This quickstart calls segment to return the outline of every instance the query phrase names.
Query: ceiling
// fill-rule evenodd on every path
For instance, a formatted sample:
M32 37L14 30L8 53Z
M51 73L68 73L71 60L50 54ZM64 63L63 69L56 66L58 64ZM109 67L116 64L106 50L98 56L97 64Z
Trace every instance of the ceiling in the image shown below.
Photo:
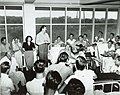
M112 6L116 5L120 6L120 0L0 0L0 4L22 4L27 3L42 4L59 4L60 6L60 4L75 5L112 5Z

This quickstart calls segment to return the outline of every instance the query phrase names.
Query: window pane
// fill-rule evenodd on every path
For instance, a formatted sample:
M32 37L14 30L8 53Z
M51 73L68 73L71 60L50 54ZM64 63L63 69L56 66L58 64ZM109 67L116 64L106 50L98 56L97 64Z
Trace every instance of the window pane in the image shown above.
M70 23L79 23L79 8L68 8L67 11L67 22Z
M63 42L64 40L65 42L65 26L63 25L53 25L52 28L52 42L54 42L57 38L57 36L60 36Z
M6 8L5 6L6 10L22 10L22 7L20 6L6 6Z
M67 38L68 40L69 36L71 33L74 34L74 38L77 40L79 33L79 26L77 25L68 25L67 28Z
M105 29L105 25L95 25L95 36L98 36L98 32L101 31L103 32L103 39L104 37Z
M82 34L87 34L88 37L87 37L90 42L92 41L92 25L82 25L81 28L81 34L84 35Z
M37 25L36 28L36 33L37 35L40 31L40 29L42 25ZM47 32L50 37L50 26L48 25L46 25L47 29Z
M105 23L105 15L106 9L100 9L96 8L95 11L95 23Z
M4 25L0 25L0 38L1 40L1 38L6 36L5 30L5 26ZM1 42L2 41L0 41L0 42Z
M4 15L5 17L4 6L0 6L0 24L5 24L5 18Z
M7 20L6 22L7 22L7 24L22 24L24 22L22 21L22 17L23 17L23 11L19 9L16 9L19 8L20 6L18 7L17 6L14 6L14 9L10 7L13 7L13 6L8 6L6 11L6 20ZM21 7L21 8L23 8ZM9 9L10 8L10 9Z
M50 23L50 8L44 7L36 7L35 10L36 8L35 12L36 20L36 24L45 23Z
M118 12L116 8L116 11L114 10L109 9L108 12L108 23L117 23L117 18Z
M65 23L65 8L52 8L52 23Z
M114 25L108 25L107 28L107 40L109 38L109 34L112 33L116 34L117 32L117 24L112 24Z
M22 43L23 41L23 26L21 25L17 25L11 26L13 25L8 25L7 27L7 31L9 31L8 34L8 42L11 43L13 38L18 37Z
M82 8L81 15L81 22L84 23L92 23L92 17L93 9L87 8Z

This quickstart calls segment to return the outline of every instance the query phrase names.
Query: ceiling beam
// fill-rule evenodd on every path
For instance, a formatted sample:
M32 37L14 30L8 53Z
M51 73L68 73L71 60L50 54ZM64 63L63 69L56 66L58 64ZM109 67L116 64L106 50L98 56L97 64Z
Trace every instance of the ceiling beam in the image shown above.
M30 3L31 4L35 2L35 0L25 0L25 3Z

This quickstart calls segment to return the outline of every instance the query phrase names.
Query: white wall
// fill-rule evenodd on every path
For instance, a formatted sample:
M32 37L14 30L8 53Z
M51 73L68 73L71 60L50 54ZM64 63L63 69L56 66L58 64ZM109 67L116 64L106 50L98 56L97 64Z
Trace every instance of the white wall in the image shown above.
M23 11L23 15L24 19L23 17L24 21L23 24L24 22L24 31L23 29L24 33L23 31L23 37L25 41L26 36L32 36L33 40L34 43L35 39L36 32L35 23L35 8L34 4L24 4L23 9L24 13Z

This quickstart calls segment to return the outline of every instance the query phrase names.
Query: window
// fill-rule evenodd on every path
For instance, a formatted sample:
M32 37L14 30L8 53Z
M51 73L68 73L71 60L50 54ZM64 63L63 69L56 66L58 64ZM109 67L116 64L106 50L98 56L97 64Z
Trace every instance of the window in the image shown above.
M20 39L21 42L23 42L23 15L22 6L0 6L0 38L7 35L7 37L8 41L11 45L12 39L16 37Z
M81 15L81 23L92 23L92 19L93 15L92 17L93 9L89 8L82 8Z
M67 23L79 23L79 8L67 8Z
M48 29L48 32L51 37L51 40L53 43L55 39L56 41L57 36L61 36L62 40L65 41L69 38L69 34L72 33L75 35L75 39L77 39L80 31L81 34L88 34L88 38L90 42L92 41L92 37L97 36L99 31L102 31L104 33L103 38L105 34L107 34L105 38L108 38L108 34L111 32L112 32L116 33L117 29L117 21L118 9L111 9L111 8L107 10L107 8L95 8L95 13L93 17L93 8L81 8L81 10L80 11L80 7L37 7L34 9L36 9L35 13L36 13L36 29L37 34L41 25L47 25ZM94 35L92 35L93 30L93 24L94 26ZM107 11L109 13L106 13ZM95 20L95 21L93 20L94 18ZM107 26L107 27L104 26L108 25ZM108 29L105 29L106 28Z
M57 36L60 36L63 42L64 41L65 43L65 26L63 25L53 25L52 28L52 38L53 36L52 42L54 42L57 38Z
M95 23L105 23L105 15L106 9L103 9L99 8L101 9L97 8L95 10Z
M36 24L46 23L49 24L50 22L50 8L48 7L37 7L35 8L36 12L35 10L36 22Z
M65 8L61 8L53 7L52 10L52 23L65 23Z
M67 38L68 40L69 36L71 33L74 34L74 37L77 41L79 34L79 25L68 25L67 28Z
M81 28L81 34L84 35L82 34L87 34L87 37L90 42L92 41L92 25L82 25Z
M118 11L117 9L108 9L108 23L117 23L117 19Z

